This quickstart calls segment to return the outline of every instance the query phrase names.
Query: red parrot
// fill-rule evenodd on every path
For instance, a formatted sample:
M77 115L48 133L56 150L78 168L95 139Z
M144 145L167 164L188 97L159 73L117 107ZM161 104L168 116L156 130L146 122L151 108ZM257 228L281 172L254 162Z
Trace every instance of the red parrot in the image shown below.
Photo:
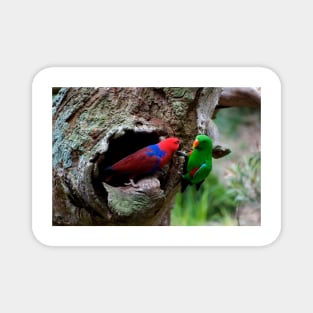
M171 137L162 141L157 144L150 145L139 150L127 156L111 166L108 167L103 171L106 176L105 181L109 183L111 179L115 179L120 177L129 179L131 184L136 187L133 180L141 176L150 175L154 173L166 165L172 157L174 153L178 150L180 142L179 138Z

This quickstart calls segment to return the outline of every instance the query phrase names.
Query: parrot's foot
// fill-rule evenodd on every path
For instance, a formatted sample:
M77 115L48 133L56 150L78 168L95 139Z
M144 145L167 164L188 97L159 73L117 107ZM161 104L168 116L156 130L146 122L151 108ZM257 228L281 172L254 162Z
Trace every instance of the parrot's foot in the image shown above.
M126 186L131 186L135 188L139 188L139 185L134 183L133 178L132 180L131 178L129 183L125 183Z

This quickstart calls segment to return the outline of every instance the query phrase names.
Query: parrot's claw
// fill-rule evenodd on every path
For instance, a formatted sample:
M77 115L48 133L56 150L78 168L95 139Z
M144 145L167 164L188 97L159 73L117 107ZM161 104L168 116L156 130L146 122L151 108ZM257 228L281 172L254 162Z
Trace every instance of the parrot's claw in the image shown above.
M135 188L139 188L139 185L134 183L133 178L132 180L131 178L129 183L125 183L126 186L131 186Z

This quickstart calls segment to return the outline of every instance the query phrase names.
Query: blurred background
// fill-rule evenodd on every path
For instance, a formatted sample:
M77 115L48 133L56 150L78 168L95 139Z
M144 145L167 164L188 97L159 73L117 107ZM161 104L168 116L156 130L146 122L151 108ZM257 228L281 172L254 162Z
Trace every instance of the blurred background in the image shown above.
M260 108L236 107L231 108L225 108L218 110L216 117L214 121L219 129L221 141L225 146L230 148L232 152L228 155L220 159L213 159L213 167L209 176L202 185L198 193L194 186L188 186L184 193L178 193L175 200L175 204L171 216L171 225L188 226L210 225L225 226L259 226L261 222L261 208L260 204L261 190L260 169L261 171L260 137L261 115Z

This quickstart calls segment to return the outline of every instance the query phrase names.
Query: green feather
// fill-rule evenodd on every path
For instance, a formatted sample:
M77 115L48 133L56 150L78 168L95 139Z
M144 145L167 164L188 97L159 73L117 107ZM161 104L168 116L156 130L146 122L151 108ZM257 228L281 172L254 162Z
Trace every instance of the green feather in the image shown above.
M198 135L194 142L193 149L189 155L187 162L186 173L184 173L182 183L182 193L188 185L196 185L197 190L199 189L201 184L210 173L212 169L212 150L213 146L212 139L205 135Z

